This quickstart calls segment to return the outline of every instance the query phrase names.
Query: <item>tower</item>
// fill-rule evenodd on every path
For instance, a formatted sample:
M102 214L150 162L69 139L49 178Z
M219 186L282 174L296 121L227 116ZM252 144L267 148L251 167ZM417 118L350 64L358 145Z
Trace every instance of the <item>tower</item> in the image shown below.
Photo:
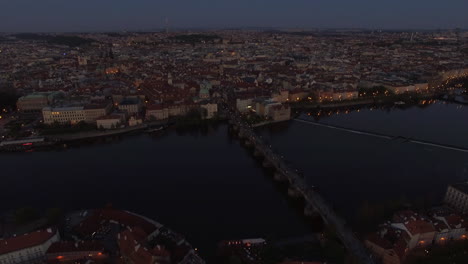
M167 16L165 19L165 26L166 34L169 33L169 20Z

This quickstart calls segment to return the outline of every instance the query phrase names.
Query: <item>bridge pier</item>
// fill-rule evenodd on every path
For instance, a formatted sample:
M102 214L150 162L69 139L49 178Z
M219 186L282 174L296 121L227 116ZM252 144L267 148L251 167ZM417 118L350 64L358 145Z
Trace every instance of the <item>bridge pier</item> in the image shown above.
M268 168L272 168L273 165L272 164L266 157L265 159L262 163L263 167Z
M288 183L288 195L293 198L302 200L303 199L305 203L304 212L305 216L311 216L311 220L320 219L322 225L326 224L334 227L337 236L348 250L352 254L359 258L360 262L364 264L375 264L375 262L361 242L347 226L343 219L336 215L333 210L323 199L320 194L308 188L303 176L299 174L287 164L283 161L282 157L275 153L261 138L257 137L254 131L249 126L243 126L238 115L230 115L232 122L232 133L238 135L241 142L245 142L246 146L249 142L253 145L254 156L263 157L262 165L266 168L270 168L274 175L275 181L284 181Z
M239 129L239 130L238 134L239 138L244 139L242 138L247 138L247 133L244 133L246 132L242 129Z
M257 157L262 157L263 155L256 147L254 151L254 156Z
M311 217L319 213L317 211L310 203L306 203L305 207L304 208L304 215L308 217Z
M288 195L293 198L299 198L303 197L302 193L296 188L292 186L291 185L288 189Z
M277 172L275 172L274 175L274 180L280 182L284 182L288 181L288 179L284 174Z

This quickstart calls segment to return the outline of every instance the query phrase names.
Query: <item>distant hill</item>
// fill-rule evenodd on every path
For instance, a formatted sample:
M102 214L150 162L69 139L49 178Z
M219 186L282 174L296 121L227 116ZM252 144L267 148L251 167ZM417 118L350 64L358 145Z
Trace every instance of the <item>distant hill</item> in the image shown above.
M49 44L64 45L72 47L75 47L87 45L97 41L91 39L79 37L77 36L67 36L57 35L59 36L46 35L30 33L23 33L14 35L17 39L28 40L43 41L49 43Z
M180 42L185 43L189 43L193 44L196 43L209 42L213 42L217 40L221 40L221 37L217 35L196 34L191 34L189 35L179 35L171 37L169 38L171 39Z

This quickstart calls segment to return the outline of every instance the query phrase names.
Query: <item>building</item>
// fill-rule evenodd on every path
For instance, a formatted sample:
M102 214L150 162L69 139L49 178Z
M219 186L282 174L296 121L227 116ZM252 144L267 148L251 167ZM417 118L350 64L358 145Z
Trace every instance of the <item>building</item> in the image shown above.
M194 104L173 104L169 105L161 104L156 104L148 107L146 111L146 118L153 118L157 120L164 120L176 116L183 116L187 114L190 110L195 109L199 109L199 106ZM217 104L207 106L207 116L212 115L213 117L217 110Z
M140 125L144 122L143 121L140 117L137 117L133 116L129 118L128 123L129 126L135 126Z
M99 105L88 105L84 106L64 107L58 107L54 108L50 107L46 107L42 109L43 118L45 124L51 124L57 122L63 124L75 124L80 122L95 123L98 118L107 115L111 111L112 105L108 104L103 104Z
M289 93L288 100L292 102L295 101L299 101L304 99L308 97L308 93L305 91L301 89L294 89L296 90L289 91Z
M272 107L271 106L269 113L269 117L274 121L286 121L290 119L291 117L291 110L290 106L286 105L276 105Z
M409 215L405 218L403 222L397 223L393 223L392 227L399 229L404 232L408 235L408 248L412 249L416 247L424 247L428 245L432 244L433 241L436 234L436 230L430 221L426 219L420 217L414 213L413 215Z
M385 88L396 94L400 94L408 92L415 92L417 88L417 86L413 85L401 86L399 86L385 85Z
M155 105L151 105L147 107L146 114L146 118L153 118L157 120L164 120L169 118L169 110L161 104L157 104Z
M77 58L78 62L78 65L81 66L86 66L88 63L89 57L82 56L78 56Z
M405 252L406 246L405 241L401 238L397 237L396 241L392 243L390 239L387 238L389 235L395 237L394 234L388 234L392 231L385 230L384 232L380 232L369 235L364 242L367 248L379 259L382 264L399 264L403 263L404 259Z
M52 104L57 96L61 94L60 92L45 92L41 93L33 93L19 98L17 102L17 105L18 111L27 112L40 112L43 108L48 106Z
M104 252L104 248L103 244L97 241L84 241L78 242L64 241L53 243L49 248L46 253L46 258L49 263L64 262L70 262L82 259L104 259L108 257Z
M98 128L107 129L114 129L120 127L125 121L122 115L112 114L111 115L107 115L100 117L96 120L96 124Z
M433 224L437 231L436 236L435 234L434 242L438 244L444 244L450 241L454 240L467 239L467 232L466 228L468 227L468 223L460 215L456 214L450 214L443 216L436 216L438 215L433 216Z
M85 122L90 123L95 123L98 118L106 115L109 114L112 109L112 105L110 104L92 104L84 106L85 116Z
M270 99L265 100L260 99L256 100L255 101L255 110L258 116L269 116L270 114L270 109L275 106L281 106L281 103Z
M250 94L239 94L237 98L236 99L236 107L239 112L244 113L249 111L253 106L253 100L255 96Z
M350 90L352 89L346 90L334 89L332 99L333 97L333 100L341 101L342 100L348 100L357 99L359 95L358 91L356 90Z
M233 240L225 241L221 241L218 247L218 254L225 257L235 256L239 258L242 263L251 264L260 264L264 263L261 254L263 250L267 245L267 243L264 239L260 238L255 238L253 239Z
M210 98L210 94L208 89L206 88L201 88L199 92L199 98L203 100L204 99L208 99Z
M56 107L58 108L47 107L43 108L42 112L45 125L46 124L52 124L56 122L63 124L75 124L83 121L84 122L86 121L86 117L83 105L76 107Z
M42 94L31 94L33 95L24 96L19 98L17 102L17 107L18 111L27 112L40 111L45 107L49 105L49 101L47 96Z
M136 114L140 112L142 108L142 104L140 99L138 98L126 98L118 104L118 106L119 110L126 111L127 111L128 114Z
M206 116L203 118L210 119L212 118L217 114L218 110L218 105L214 103L211 103L207 102L205 103L201 103L200 106L202 109L206 109Z
M289 99L289 90L282 90L276 93L272 94L272 100L275 101L282 103L287 102Z
M383 264L396 264L403 263L408 253L415 248L424 248L436 244L443 245L451 241L468 239L468 234L466 231L468 227L468 219L461 215L454 213L453 210L447 207L433 208L429 216L424 216L409 210L401 211L396 213L393 218L393 223L387 222L380 226L379 231L366 236L365 244Z
M47 251L52 244L60 240L59 232L53 228L47 228L49 229L37 231L19 236L0 240L0 263L3 264L30 263L42 263Z
M170 252L159 246L155 247L154 249L148 248L147 238L146 240L147 235L142 229L138 227L133 227L135 228L128 229L118 234L117 242L120 249L120 252L123 258L124 263L140 264L170 264Z
M75 227L75 231L79 234L84 237L90 237L107 223L111 223L118 224L123 227L128 228L140 227L147 235L147 239L150 239L158 234L159 234L159 228L163 227L161 224L145 217L127 211L112 209L97 209L99 210L94 210L88 213L86 219L82 221L79 225Z
M459 212L463 214L468 213L468 182L464 183L453 184L448 186L444 202L446 203L453 208Z

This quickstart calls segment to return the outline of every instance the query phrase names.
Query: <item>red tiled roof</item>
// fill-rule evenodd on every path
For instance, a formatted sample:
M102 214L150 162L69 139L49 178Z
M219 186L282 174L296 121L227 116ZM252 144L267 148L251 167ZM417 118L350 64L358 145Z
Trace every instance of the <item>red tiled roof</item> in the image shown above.
M152 233L157 229L156 225L139 216L133 214L125 211L112 209L100 209L94 211L84 220L76 227L76 231L84 235L89 235L98 230L103 222L115 221L122 225L129 227L139 227L148 234Z
M446 216L445 219L448 224L449 224L450 228L461 228L465 225L463 225L464 220L461 216L454 214L448 216Z
M140 240L137 234L132 231L128 229L120 233L119 232L118 244L122 255L124 255L132 260L136 264L148 264L152 263L153 255L141 244L145 241Z
M449 228L443 221L436 219L432 219L432 223L435 230L439 232L441 231Z
M397 242L394 247L394 249L397 255L399 256L400 260L403 260L406 253L407 248L408 244L403 238L400 238Z
M155 256L162 257L170 257L170 252L163 247L159 246L156 246L156 247L152 249L151 253Z
M384 249L391 249L393 246L387 239L383 238L378 234L377 233L373 233L367 237L367 240L380 247Z
M49 228L45 230L41 230L15 237L9 238L4 240L0 240L0 255L36 246L40 245L44 243L50 239L56 234L57 230L54 228Z
M405 225L408 230L412 235L425 233L434 232L435 230L432 224L424 220L412 220L406 223L405 224Z

